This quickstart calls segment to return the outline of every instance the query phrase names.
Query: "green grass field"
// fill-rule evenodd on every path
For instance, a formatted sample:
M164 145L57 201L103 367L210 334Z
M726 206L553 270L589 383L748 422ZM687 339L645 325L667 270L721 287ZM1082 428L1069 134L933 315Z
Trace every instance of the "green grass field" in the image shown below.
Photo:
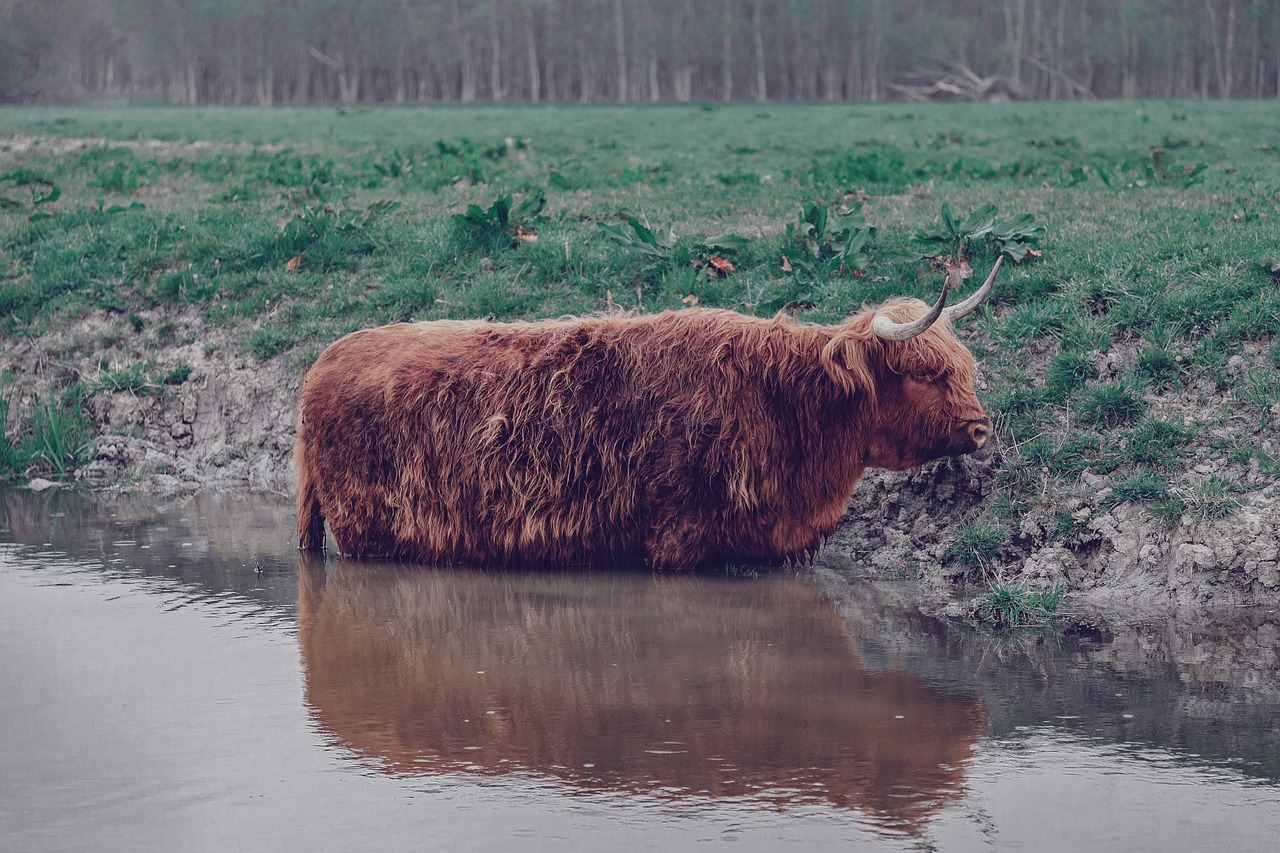
M810 105L361 108L6 108L0 111L0 336L38 336L85 315L103 312L115 326L96 347L130 341L137 356L103 368L149 387L182 382L181 365L150 377L147 354L172 344L176 326L157 317L196 315L256 360L293 359L299 371L328 343L354 328L397 320L454 317L528 318L637 306L649 312L697 303L766 315L789 308L816 322L834 322L861 304L899 294L933 298L942 278L921 258L955 248L920 236L938 231L944 202L958 221L989 204L999 225L1025 213L1041 229L1035 255L1005 268L988 311L966 322L966 335L986 374L984 400L997 422L1004 456L1000 496L975 523L981 550L998 551L1032 505L1059 513L1050 536L1069 540L1083 521L1053 502L1081 491L1084 473L1107 478L1113 500L1136 500L1163 517L1228 513L1251 473L1277 471L1274 441L1280 390L1280 112L1272 102L1143 102L987 105ZM41 430L28 421L0 447L0 464L21 471ZM967 242L977 272L985 273L1002 244L982 235ZM95 389L71 383L51 413L74 407Z

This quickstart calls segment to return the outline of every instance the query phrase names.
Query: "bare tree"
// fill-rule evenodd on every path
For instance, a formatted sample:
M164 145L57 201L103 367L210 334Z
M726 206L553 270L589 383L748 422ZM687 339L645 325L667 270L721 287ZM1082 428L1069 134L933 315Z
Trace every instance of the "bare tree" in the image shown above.
M29 101L145 97L181 102L303 103L320 101L501 100L815 99L876 100L888 97L1277 97L1280 93L1280 0L754 0L215 0L0 0L0 99Z

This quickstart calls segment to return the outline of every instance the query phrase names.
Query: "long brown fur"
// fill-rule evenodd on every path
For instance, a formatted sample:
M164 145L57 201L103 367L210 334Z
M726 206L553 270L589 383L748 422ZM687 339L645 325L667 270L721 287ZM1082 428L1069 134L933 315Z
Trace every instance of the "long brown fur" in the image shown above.
M773 561L811 554L835 527L865 467L907 468L941 455L972 450L965 429L986 417L972 390L973 360L943 319L917 338L899 343L883 341L869 330L875 310L865 310L837 326L808 325L780 316L769 321L711 308L643 316L574 318L528 323L442 321L394 325L352 333L328 348L308 373L301 393L296 450L299 541L304 550L323 548L325 520L344 554L483 564L556 564L647 560L658 567L691 567L710 561ZM898 300L879 308L897 321L919 316L926 306L915 300Z

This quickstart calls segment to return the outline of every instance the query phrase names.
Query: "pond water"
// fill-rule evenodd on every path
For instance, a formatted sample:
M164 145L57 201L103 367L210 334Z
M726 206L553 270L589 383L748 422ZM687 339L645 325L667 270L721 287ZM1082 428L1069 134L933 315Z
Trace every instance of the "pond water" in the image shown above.
M574 850L797 849L836 844L859 850L1272 850L1280 828L1280 614L1253 609L1043 638L998 639L920 614L910 586L860 581L830 566L747 577L660 575L634 570L563 573L502 573L354 563L301 556L293 549L292 508L283 498L202 497L169 507L65 493L0 495L0 840L5 850Z

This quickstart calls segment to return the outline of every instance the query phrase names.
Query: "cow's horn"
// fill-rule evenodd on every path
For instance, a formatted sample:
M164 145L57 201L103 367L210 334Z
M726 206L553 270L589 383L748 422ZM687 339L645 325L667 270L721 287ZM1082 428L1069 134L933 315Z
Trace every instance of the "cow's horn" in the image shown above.
M999 255L989 275L983 285L972 296L960 303L946 308L945 312L952 321L956 320L969 314L979 306L989 293L1001 265L1003 255Z
M945 285L935 305L924 315L916 320L904 323L894 322L882 314L875 316L871 327L874 334L886 340L899 341L904 341L919 335L929 328L942 314L946 301L949 287Z

